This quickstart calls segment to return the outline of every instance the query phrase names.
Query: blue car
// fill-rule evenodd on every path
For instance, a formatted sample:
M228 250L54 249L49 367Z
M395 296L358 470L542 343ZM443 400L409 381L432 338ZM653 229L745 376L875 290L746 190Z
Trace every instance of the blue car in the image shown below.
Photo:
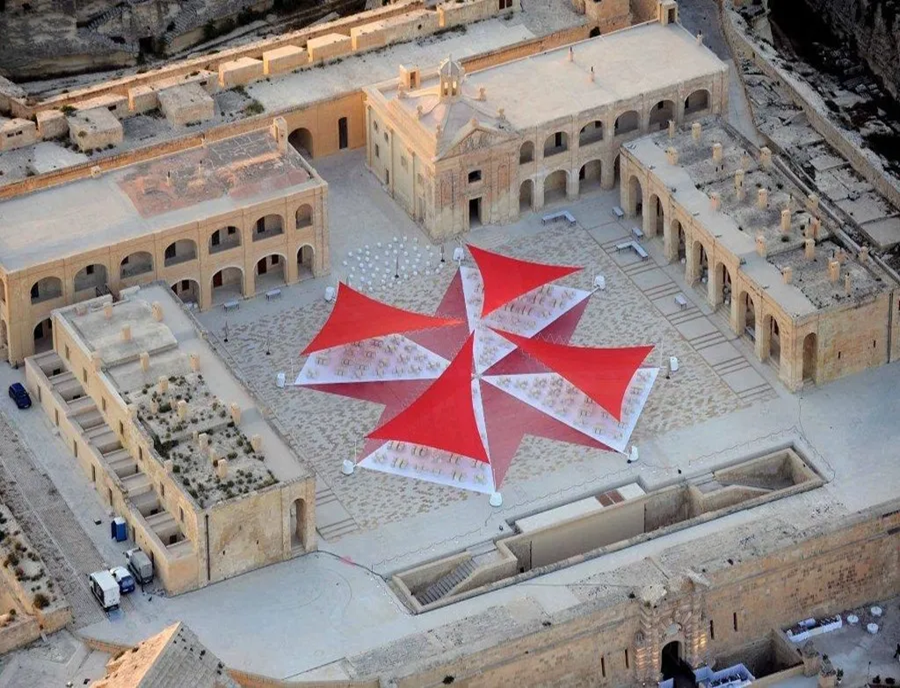
M30 396L24 386L20 383L14 383L10 386L8 391L10 398L12 398L19 409L27 409L31 407L32 403Z

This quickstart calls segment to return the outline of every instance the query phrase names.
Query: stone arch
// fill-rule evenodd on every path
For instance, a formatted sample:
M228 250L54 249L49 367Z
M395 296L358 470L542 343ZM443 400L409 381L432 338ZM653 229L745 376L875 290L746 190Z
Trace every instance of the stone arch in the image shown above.
M254 242L266 239L275 236L280 235L284 233L284 221L282 215L273 213L259 218L255 223L252 236Z
M767 358L773 362L776 367L780 369L781 363L781 328L776 318L770 314L767 314L764 319L766 349L763 353L763 358Z
M702 241L695 239L692 246L693 256L693 267L692 274L688 276L690 284L698 280L705 285L708 281L709 277L709 253Z
M183 302L189 305L194 304L199 305L200 301L200 285L198 281L193 279L184 279L176 282L171 285L171 289L179 298Z
M98 263L93 263L85 266L77 272L73 280L73 289L75 293L89 289L97 289L107 284L107 269L105 265Z
M756 335L755 329L756 325L757 313L756 303L751 295L746 291L741 293L739 300L738 323L739 330L742 336L747 336L751 341L755 341Z
M244 292L244 273L243 268L236 266L225 266L219 270L212 276L211 281L212 301L213 305L234 299L242 297Z
M638 130L640 125L640 118L636 110L629 110L620 114L615 120L614 133L615 136L621 136Z
M618 152L615 156L613 163L613 186L619 185L621 174L620 170L621 166L620 159L620 155Z
M650 215L649 223L648 227L653 235L663 235L665 223L664 218L664 212L661 200L656 193L651 193L649 201L649 206L648 211Z
M48 276L36 281L32 286L30 291L31 295L31 303L36 304L58 298L63 296L63 284L61 279L55 276Z
M602 165L601 160L597 159L586 162L581 168L579 172L579 193L584 193L601 190L601 179Z
M675 685L693 685L695 681L694 675L689 664L684 660L684 639L680 636L668 642L660 650L659 669L664 681L673 680Z
M297 254L298 278L301 280L310 278L314 276L315 249L312 245L304 244L298 248Z
M723 304L729 307L732 297L733 283L733 279L730 271L725 263L718 262L715 267L716 286L715 295L715 306Z
M519 195L519 206L520 214L532 210L534 201L534 183L532 179L527 179L520 184Z
M48 317L38 322L33 329L34 353L36 354L51 350L53 347L53 324L52 319Z
M286 264L286 260L285 256L279 253L273 253L262 257L257 260L254 270L255 278L255 284L257 292L263 292L276 287L286 284L287 279Z
M684 112L685 116L691 116L706 113L710 108L711 99L709 91L705 87L694 91L684 100Z
M520 148L519 155L519 161L520 165L530 163L534 161L534 143L531 141L525 141Z
M314 156L314 151L313 136L307 128L301 127L292 131L288 137L288 141L301 156L312 159Z
M602 120L594 120L584 125L579 132L579 146L585 146L603 140L604 130Z
M676 116L675 103L670 99L658 101L651 109L649 115L649 131L653 132L667 128L669 120L675 120Z
M547 175L544 180L544 203L545 205L566 199L566 192L568 175L566 171L559 169Z
M802 380L816 381L818 352L817 337L816 333L811 332L806 335L803 340L802 355Z
M313 207L309 204L302 204L297 210L295 214L296 228L300 229L312 226L313 222Z
M669 224L667 233L665 236L665 242L666 259L670 262L679 261L686 264L686 235L684 227L678 218L672 218Z
M545 158L562 153L568 150L568 134L563 131L556 131L548 136L544 143L544 156Z
M179 239L169 244L166 248L164 254L164 266L168 267L196 259L198 254L196 242L192 239Z
M643 190L639 179L635 175L631 175L628 182L628 200L626 212L630 216L634 216L641 215L643 210Z
M209 241L209 253L212 254L238 247L240 246L242 241L240 229L234 226L229 226L217 229L210 234Z
M151 253L147 251L138 251L125 256L120 263L120 279L127 279L148 273L153 272L153 257Z

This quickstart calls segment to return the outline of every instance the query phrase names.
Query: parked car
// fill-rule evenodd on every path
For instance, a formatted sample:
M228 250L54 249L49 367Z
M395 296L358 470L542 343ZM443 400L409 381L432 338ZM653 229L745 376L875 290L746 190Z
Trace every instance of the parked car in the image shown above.
M112 574L106 570L100 570L89 575L89 585L92 592L99 602L104 610L107 611L118 609L120 600L120 589L118 584Z
M19 409L27 409L31 407L32 403L29 393L23 385L19 382L11 384L8 391L10 398L12 398Z
M134 548L126 551L125 554L128 569L133 575L136 581L142 585L152 582L154 574L153 565L149 557L139 548Z
M117 583L122 594L127 594L133 592L135 589L135 581L128 569L123 566L117 566L109 570L110 572Z

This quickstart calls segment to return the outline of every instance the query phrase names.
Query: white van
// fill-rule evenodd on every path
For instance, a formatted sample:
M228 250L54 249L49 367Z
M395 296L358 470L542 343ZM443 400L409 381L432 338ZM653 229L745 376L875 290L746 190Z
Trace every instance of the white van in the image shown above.
M89 584L92 592L99 602L104 610L107 611L118 609L120 600L120 589L117 582L111 573L107 570L100 570L89 575Z

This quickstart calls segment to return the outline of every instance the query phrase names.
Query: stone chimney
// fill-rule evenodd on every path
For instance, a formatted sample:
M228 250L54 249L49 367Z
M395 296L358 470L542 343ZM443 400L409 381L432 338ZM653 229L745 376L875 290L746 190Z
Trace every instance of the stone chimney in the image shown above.
M829 280L833 283L839 282L841 269L840 262L834 259L828 261L828 272Z
M176 404L178 417L182 420L186 419L188 411L187 402L183 399L179 399Z
M736 192L737 198L740 202L744 197L744 187L745 169L739 169L735 172L734 179L734 185Z
M868 246L862 246L858 254L858 259L860 263L865 264L868 262L869 258L870 250Z
M791 266L786 266L788 267L783 268L782 273L783 282L786 284L791 284L792 282L793 271Z
M804 248L805 258L810 261L814 260L816 255L815 245L815 241L811 238L807 238L804 243Z
M203 452L207 450L209 445L208 437L208 433L200 433L198 436L198 446L200 451Z
M153 316L156 321L162 321L163 317L163 312L161 304L158 302L153 302L152 307L152 312Z
M570 46L568 50L568 61L570 62L574 62L574 51L573 47Z
M713 192L709 194L710 202L710 206L713 211L719 211L721 202L720 196L718 192Z
M169 382L167 376L158 376L158 391L162 394L168 391Z
M150 356L148 352L142 352L140 355L140 366L142 371L146 373L149 369L150 361Z
M757 192L757 205L759 209L766 209L768 206L768 197L769 193L767 188L759 188Z
M104 309L104 315L107 320L111 320L113 312L113 308L112 303L104 303L103 311Z
M128 342L132 340L132 331L130 325L127 324L122 327L121 332L123 341Z
M696 44L699 45L703 45L704 38L702 32L698 32L697 36L696 37Z
M198 372L200 369L200 362L199 355L195 353L190 353L189 358L190 366L193 371Z
M771 150L767 147L762 147L760 150L760 164L763 169L767 170L770 168L772 161L772 155Z
M484 86L480 86L478 90L478 100L481 101L485 101L486 99L486 89Z
M851 293L852 284L851 281L851 275L847 272L844 277L844 286L845 294L849 296Z
M700 122L696 122L692 124L691 133L692 131L692 139L695 141L700 141L702 136L702 126Z
M417 105L416 108L416 118L420 120L423 114L423 106L421 105Z
M786 208L781 211L781 230L783 234L788 234L791 229L791 210Z
M282 117L275 117L273 120L270 131L271 135L276 141L278 152L282 154L286 153L288 145L288 130L286 120Z
M814 193L810 193L807 198L807 208L810 213L814 214L818 211L819 203L819 196Z
M231 403L230 407L230 411L232 420L236 426L240 424L241 416L241 410L240 406L236 403Z
M222 458L217 461L216 466L216 471L217 477L221 480L226 480L229 471L228 460L224 458Z
M671 146L666 149L666 154L668 163L673 166L678 164L678 152L676 148Z
M258 453L261 451L262 443L262 439L259 434L255 434L251 436L250 441L253 451Z
M765 236L761 234L756 236L755 244L756 242L756 250L759 256L765 258L767 255L767 244Z
M670 119L668 122L668 136L671 140L675 137L676 133L676 122Z
M102 176L102 170L100 166L95 165L91 167L90 172L92 178L96 179Z
M722 162L723 156L723 145L719 142L715 142L712 147L713 153L712 157L714 162L718 164Z
M840 247L837 251L835 255L835 259L842 265L847 261L848 255L844 249Z

